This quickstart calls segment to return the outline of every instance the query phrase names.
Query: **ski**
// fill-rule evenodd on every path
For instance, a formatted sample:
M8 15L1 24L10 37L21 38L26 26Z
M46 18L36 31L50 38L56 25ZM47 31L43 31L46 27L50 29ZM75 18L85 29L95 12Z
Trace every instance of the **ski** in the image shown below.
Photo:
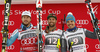
M61 19L62 31L62 36L60 37L60 41L61 45L60 52L68 51L67 50L66 40L64 38L64 32L66 31L64 31L65 19L65 13L64 15L64 19Z
M40 32L38 36L38 52L42 52L42 39L41 33L42 29L42 0L37 0L36 3L37 16L37 28ZM39 42L40 40L41 42Z
M5 4L4 17L4 28L3 33L2 46L2 52L6 52L6 47L7 43L6 45L8 34L8 26L10 13L11 1L12 0L4 0Z
M98 27L98 20L95 16L91 2L91 0L85 0L86 6L90 15L92 24L94 28L95 31L94 32L96 33L97 37L99 40L100 43L100 31Z

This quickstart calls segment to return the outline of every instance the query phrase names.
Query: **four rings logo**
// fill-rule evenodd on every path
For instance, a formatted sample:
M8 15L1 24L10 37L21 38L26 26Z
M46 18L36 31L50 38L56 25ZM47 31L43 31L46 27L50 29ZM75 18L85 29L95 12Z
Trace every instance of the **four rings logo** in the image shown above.
M43 20L42 23L42 25L48 25L48 24L47 20Z
M96 44L95 47L96 49L100 49L100 44Z
M90 23L89 22L88 20L76 20L77 27L82 27L82 25L86 25Z
M14 25L14 21L9 21L9 26L13 26ZM2 23L3 26L4 22L4 20Z
M76 23L77 24L83 25L81 24L85 25L89 24L89 21L87 20L77 20Z
M48 25L48 24L47 20L42 20L42 26L43 24L42 28L43 28Z
M10 50L12 50L16 47L13 45L10 46L5 49Z
M36 43L35 40L36 42L35 38L26 38L28 39L23 39L21 40L21 44L24 45L32 44Z
M86 49L90 48L89 47L89 45L88 44L84 44L86 45Z

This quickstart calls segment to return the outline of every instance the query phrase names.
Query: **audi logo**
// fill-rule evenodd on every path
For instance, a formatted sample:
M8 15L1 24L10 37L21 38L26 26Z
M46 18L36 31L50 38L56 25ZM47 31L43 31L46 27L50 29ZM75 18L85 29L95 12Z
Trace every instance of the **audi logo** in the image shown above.
M42 25L48 25L48 24L47 20L43 20L42 23Z
M10 50L12 50L16 47L13 45L10 46L5 49Z
M85 25L89 24L89 21L87 20L78 20L77 19L76 24Z
M33 44L35 43L35 38L28 38L26 39L22 39L21 42L22 45Z
M96 44L95 47L96 49L100 49L100 44Z
M14 25L14 21L9 21L9 26L13 26ZM2 23L3 26L4 22L4 20Z
M88 44L84 44L86 45L86 49L90 48L89 47L89 45Z

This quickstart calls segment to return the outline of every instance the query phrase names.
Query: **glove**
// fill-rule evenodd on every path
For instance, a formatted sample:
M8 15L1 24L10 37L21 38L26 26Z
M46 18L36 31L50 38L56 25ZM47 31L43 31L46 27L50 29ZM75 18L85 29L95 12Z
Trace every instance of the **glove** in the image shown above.
M57 47L58 49L60 45L61 47L60 40L61 39L58 39L57 44L56 48Z
M7 31L6 29L5 31L3 26L1 31L2 35L6 30L8 34L8 28Z

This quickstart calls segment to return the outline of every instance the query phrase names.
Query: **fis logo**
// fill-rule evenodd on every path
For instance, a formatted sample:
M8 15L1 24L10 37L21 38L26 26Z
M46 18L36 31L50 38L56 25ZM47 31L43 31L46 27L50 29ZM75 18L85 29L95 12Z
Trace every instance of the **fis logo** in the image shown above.
M90 5L92 9L92 13L97 14L98 14L97 9L98 11L98 5L97 5L94 7L93 8L90 2ZM89 9L88 5L85 6L88 8L87 14L90 14L91 13Z
M89 23L89 21L87 20L76 20L76 23L78 27L82 27L82 25L88 25Z

